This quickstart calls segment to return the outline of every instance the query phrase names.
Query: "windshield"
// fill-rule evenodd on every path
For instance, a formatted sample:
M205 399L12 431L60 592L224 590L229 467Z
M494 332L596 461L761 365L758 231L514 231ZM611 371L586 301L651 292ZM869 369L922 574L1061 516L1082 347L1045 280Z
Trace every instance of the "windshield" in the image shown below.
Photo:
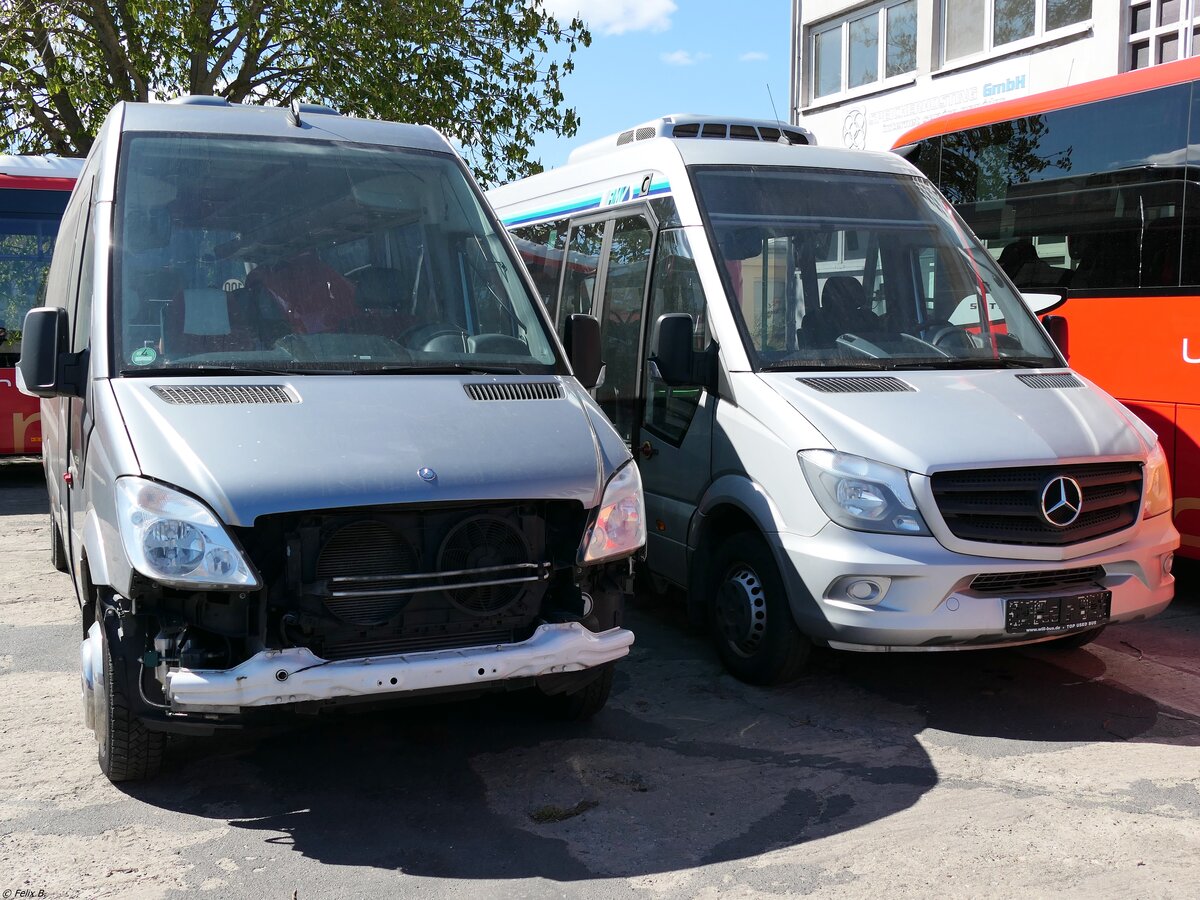
M122 375L184 371L359 373L468 370L507 373L551 373L557 361L552 341L515 264L459 165L450 155L404 149L327 142L148 134L130 136L122 161L114 263L116 367Z
M707 229L755 365L762 369L839 369L956 368L1062 365L1030 312L990 257L928 181L914 177L872 173L772 167L697 167L693 173Z

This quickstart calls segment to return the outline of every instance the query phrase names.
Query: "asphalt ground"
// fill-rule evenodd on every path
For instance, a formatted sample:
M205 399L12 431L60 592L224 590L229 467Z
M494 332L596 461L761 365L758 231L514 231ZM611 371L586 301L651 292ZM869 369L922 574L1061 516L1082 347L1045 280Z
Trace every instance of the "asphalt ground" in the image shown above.
M39 466L0 464L0 897L173 897L208 892L242 897L797 897L961 896L1200 897L1200 570L1183 568L1175 604L1155 620L1109 628L1097 643L1078 651L1026 650L884 655L820 652L800 682L775 689L749 688L725 674L705 638L687 628L676 604L638 597L627 616L638 637L605 710L586 726L548 724L517 696L318 719L172 744L163 776L151 783L114 787L101 775L79 703L78 613L70 581L49 566L46 496Z

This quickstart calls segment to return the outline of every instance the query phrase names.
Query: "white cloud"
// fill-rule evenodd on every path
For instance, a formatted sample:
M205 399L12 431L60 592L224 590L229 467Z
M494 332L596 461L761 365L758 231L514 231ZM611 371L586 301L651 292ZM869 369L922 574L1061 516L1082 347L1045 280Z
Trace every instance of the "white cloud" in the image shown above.
M741 54L739 58L740 62L756 62L768 60L768 54L758 51L752 51Z
M708 53L699 52L693 53L683 49L661 54L660 58L663 63L674 66L693 66L711 57Z
M659 32L671 28L671 15L678 9L675 0L544 0L545 9L561 20L579 15L594 33L605 35L619 35L628 32L647 30Z

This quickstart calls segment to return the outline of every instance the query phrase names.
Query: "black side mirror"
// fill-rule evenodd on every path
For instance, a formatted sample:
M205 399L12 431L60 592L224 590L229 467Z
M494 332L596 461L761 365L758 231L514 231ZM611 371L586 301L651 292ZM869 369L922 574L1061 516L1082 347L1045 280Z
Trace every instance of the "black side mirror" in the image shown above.
M652 361L657 367L659 375L666 384L673 387L695 384L694 371L694 361L696 354L693 344L694 338L694 321L691 315L684 313L668 313L660 316L655 325L655 332L652 344Z
M68 315L65 309L57 307L40 307L31 310L26 314L22 336L22 350L18 365L25 392L30 395L45 398L75 393L79 390L74 383L68 385L64 379L65 363L74 362L67 351L69 347Z
M1041 321L1053 341L1064 357L1068 357L1068 320L1062 316L1051 315L1042 317Z
M585 389L591 390L599 383L602 366L600 327L599 321L595 317L584 314L573 314L567 317L565 328L564 341L569 359L575 376Z

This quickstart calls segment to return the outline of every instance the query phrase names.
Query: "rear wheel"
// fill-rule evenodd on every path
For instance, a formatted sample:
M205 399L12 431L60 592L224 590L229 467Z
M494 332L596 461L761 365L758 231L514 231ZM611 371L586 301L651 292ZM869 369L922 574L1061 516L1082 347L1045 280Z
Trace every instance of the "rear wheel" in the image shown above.
M57 571L67 573L69 569L67 554L61 533L52 514L50 520L50 530L51 534L50 551L51 563Z
M611 691L614 675L614 664L609 663L603 666L600 675L580 689L572 692L554 695L543 695L541 699L544 709L549 716L560 721L577 722L586 721L602 710L606 704Z
M738 532L718 544L710 572L716 578L709 595L711 629L720 656L726 667L736 678L752 684L767 685L794 680L801 674L811 650L811 642L798 629L789 606L784 585L769 548L757 534Z
M1043 646L1055 650L1062 650L1077 649L1083 647L1097 639L1105 631L1106 625L1101 626L1045 642Z
M125 661L120 645L115 646L109 641L107 624L100 609L102 647L101 659L103 671L95 686L95 732L98 743L98 760L102 772L114 783L139 780L155 776L160 769L165 738L162 733L149 731L135 713L133 696L138 687L131 672L139 670Z

